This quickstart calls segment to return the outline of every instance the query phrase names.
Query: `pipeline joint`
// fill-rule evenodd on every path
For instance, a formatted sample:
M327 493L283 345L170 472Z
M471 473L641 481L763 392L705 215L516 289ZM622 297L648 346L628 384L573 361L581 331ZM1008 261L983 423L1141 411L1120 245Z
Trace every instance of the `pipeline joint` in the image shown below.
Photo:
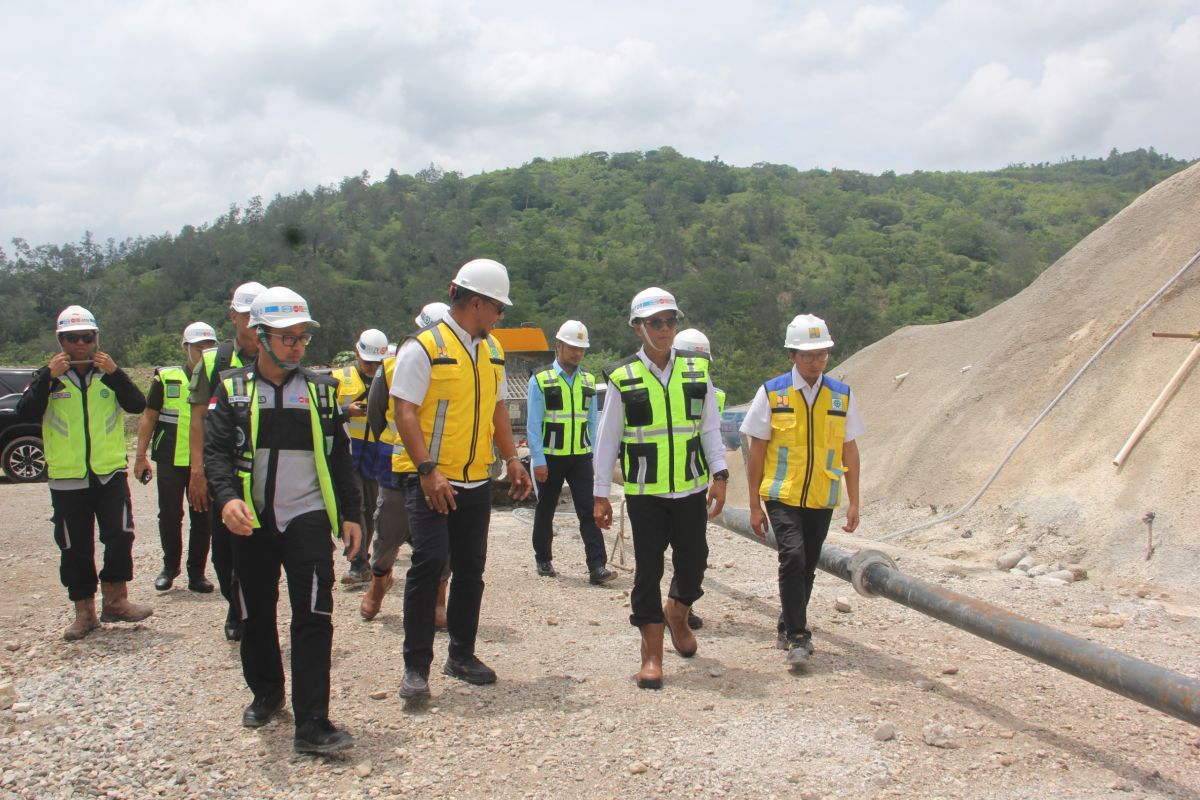
M866 586L864 582L866 568L877 564L882 565L892 570L898 569L895 563L887 554L877 550L865 549L857 552L849 559L848 566L851 575L850 582L857 593L862 596L867 597L876 596Z

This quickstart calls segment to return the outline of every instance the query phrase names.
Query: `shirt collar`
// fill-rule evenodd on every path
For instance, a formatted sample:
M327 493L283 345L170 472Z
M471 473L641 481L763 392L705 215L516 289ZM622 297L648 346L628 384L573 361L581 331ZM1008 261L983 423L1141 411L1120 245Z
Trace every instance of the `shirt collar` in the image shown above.
M473 350L477 345L484 340L480 337L478 338L472 336L455 320L451 314L446 313L441 321L446 323L455 333L461 341L465 344L469 343Z
M672 347L666 367L660 370L658 366L650 359L645 350L643 345L637 353L638 356L649 369L656 375L663 379L671 374L676 352Z
M797 367L794 364L791 371L792 372L793 386L798 390L806 391L811 393L819 389L823 382L824 373L822 373L817 380L814 385L810 386L806 380L800 374Z

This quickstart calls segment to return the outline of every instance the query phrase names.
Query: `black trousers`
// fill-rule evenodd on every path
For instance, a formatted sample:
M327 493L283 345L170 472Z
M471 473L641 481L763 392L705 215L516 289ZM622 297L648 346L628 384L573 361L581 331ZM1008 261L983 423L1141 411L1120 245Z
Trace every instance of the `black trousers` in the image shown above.
M664 622L660 585L664 570L665 550L671 546L674 575L667 595L688 607L703 595L702 584L708 557L706 492L702 491L682 498L672 498L644 495L626 495L626 506L631 524L635 561L634 585L631 595L630 623L635 626Z
M564 480L569 485L582 539L584 544L585 558L588 569L593 570L603 567L607 560L607 556L602 533L594 521L592 491L593 479L592 454L583 455L545 456L548 474L547 481L538 483L538 496L532 536L532 541L536 562L552 561L553 522Z
M89 599L95 597L98 582L129 582L133 576L132 549L134 530L131 502L126 472L122 471L113 474L106 484L91 475L88 488L73 490L50 490L53 513L54 539L60 550L60 579L72 601ZM98 525L100 542L104 545L103 566L97 575L95 564L95 530Z
M444 516L427 507L419 480L414 473L404 478L405 495L412 549L411 565L407 573L404 594L404 662L406 668L418 670L427 675L432 662L435 631L434 619L438 587L447 563L452 573L447 604L447 625L449 636L449 656L458 659L474 655L484 583L491 505L491 482L469 489L457 488L456 509Z
M158 462L156 472L156 484L158 496L158 516L160 540L163 552L164 571L179 575L182 558L182 530L183 512L190 474L190 467ZM187 504L189 519L189 534L187 568L188 575L204 575L210 544L210 518L207 512L197 512Z
M234 537L221 520L221 510L214 501L210 510L210 523L212 562L220 591L228 603L231 617L240 618L244 616L244 609L238 589L238 583L234 568L234 559L231 541Z
M245 604L244 633L241 643L241 659L245 681L256 698L282 692L285 684L277 624L277 610L281 566L286 576L292 616L290 629L291 641L292 705L297 726L308 719L328 718L332 638L333 582L333 547L327 514L322 510L298 516L281 535L270 526L255 529L250 536L231 535L234 568L240 579L239 590Z
M370 564L370 547L375 534L376 522L376 511L380 489L378 482L364 475L361 471L355 470L354 475L363 499L363 504L361 516L363 520L362 531L362 543L356 556L351 562L351 568L365 573L368 569Z
M811 597L820 551L827 536L833 509L811 509L788 505L777 501L767 500L764 505L777 541L779 566L778 579L782 611L777 629L793 641L812 635L807 626L807 606Z

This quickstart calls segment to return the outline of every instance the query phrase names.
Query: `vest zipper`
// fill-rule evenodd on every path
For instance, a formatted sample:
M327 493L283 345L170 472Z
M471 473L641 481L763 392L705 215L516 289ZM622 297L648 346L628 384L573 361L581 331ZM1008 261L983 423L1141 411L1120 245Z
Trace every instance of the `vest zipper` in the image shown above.
M806 506L807 493L810 485L813 470L814 453L813 430L813 407L809 405L807 399L802 390L796 391L804 401L806 408L806 442L807 452L805 476L800 505L802 509ZM814 405L818 396L823 385L823 376L817 387L817 393L814 399Z
M567 386L570 399L570 420L564 432L564 436L567 440L567 455L573 455L576 448L574 439L576 427L574 399L574 390L575 386L574 381ZM578 379L577 373L573 378ZM579 371L577 367L576 373Z
M90 458L91 454L91 439L89 413L88 412L89 400L88 391L90 387L90 371L87 376L80 380L83 412L83 425L85 444L85 478L93 472ZM75 377L79 377L77 372Z
M480 396L479 366L478 359L483 341L476 349L476 357L473 361L472 373L474 381L474 421L469 455L463 469L463 482L468 481L468 470L474 459L478 436L480 412L479 406ZM453 336L457 340L457 333ZM468 351L468 359L471 356Z
M667 416L667 436L669 479L669 490L672 494L676 491L674 465L674 446L675 440L673 428L673 420L671 412L671 396L669 385L676 375L676 369L679 365L677 359L672 365L672 373L666 385L659 383L662 387Z

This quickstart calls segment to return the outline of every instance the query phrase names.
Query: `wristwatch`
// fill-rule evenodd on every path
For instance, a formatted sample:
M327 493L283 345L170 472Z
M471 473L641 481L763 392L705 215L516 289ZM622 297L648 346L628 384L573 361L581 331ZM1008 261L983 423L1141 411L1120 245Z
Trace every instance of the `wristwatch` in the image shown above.
M728 481L729 477L729 473L728 469L723 469L712 474L712 479L715 481Z
M432 473L432 472L436 467L436 462L432 460L427 460L417 465L417 471L420 476L426 476Z

